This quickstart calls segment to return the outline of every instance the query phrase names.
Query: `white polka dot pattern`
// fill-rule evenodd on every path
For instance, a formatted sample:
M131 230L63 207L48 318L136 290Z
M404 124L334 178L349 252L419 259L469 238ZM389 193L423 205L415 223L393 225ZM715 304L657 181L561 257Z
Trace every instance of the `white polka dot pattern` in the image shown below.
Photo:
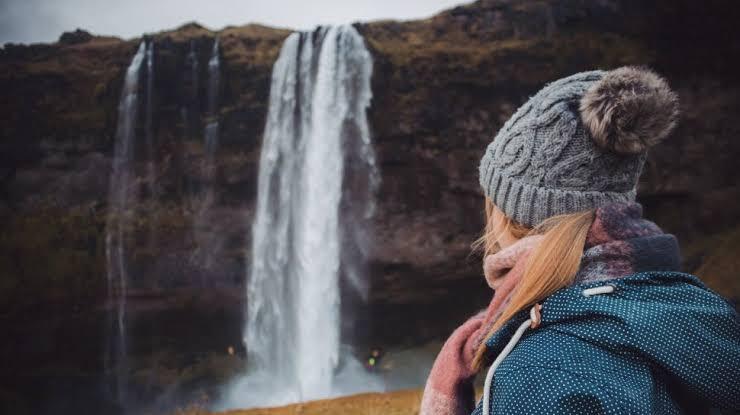
M701 408L714 407L740 413L740 323L737 312L723 299L708 289L695 276L673 272L650 272L608 281L614 292L585 296L582 290L602 286L604 282L587 283L562 289L543 302L541 327L527 331L516 346L495 372L490 393L490 414L671 414L694 413ZM508 341L513 329L529 316L525 310L486 342L492 357L496 356ZM472 415L480 415L482 410L480 401Z

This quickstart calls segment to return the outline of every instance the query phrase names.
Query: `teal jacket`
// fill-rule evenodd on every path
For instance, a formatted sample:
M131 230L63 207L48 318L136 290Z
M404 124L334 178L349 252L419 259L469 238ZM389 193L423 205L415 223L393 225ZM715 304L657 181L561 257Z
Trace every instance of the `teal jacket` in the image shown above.
M674 272L637 273L624 278L572 286L558 291L542 303L540 327L527 330L492 374L489 388L483 392L488 396L489 414L654 414L709 413L707 408L720 408L732 413L740 412L740 325L737 312L730 304L707 288L695 276ZM486 342L491 360L499 355L529 315L528 310L516 316ZM583 290L607 285L613 286L613 292L586 296ZM482 399L472 415L483 415Z

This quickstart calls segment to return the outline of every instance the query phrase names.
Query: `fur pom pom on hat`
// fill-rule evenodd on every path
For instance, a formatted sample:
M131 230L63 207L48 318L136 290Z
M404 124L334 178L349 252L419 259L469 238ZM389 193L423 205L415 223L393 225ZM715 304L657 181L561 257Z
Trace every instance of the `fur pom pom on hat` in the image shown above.
M664 139L676 125L679 111L677 95L671 90L665 80L650 70L633 67L623 67L606 73L602 79L590 87L580 101L581 119L588 129L596 143L605 149L625 154L634 154L642 152Z
M648 69L633 67L624 67L609 71L583 72L552 82L523 104L504 125L487 148L479 166L480 182L484 192L507 216L524 225L533 226L554 215L573 213L615 202L629 202L635 199L637 183L649 148L667 137L675 126L678 118L678 98L664 79Z

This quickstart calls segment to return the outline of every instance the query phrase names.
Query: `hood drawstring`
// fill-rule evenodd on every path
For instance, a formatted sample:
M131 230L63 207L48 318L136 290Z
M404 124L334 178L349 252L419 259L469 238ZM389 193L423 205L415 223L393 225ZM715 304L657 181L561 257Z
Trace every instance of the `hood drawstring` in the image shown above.
M536 329L541 323L541 310L542 306L539 304L535 304L530 310L530 318L525 321L519 326L514 334L507 344L491 365L487 373L484 384L482 410L483 415L489 415L490 401L490 390L493 377L495 371L501 363L508 355L518 342L526 330L529 328Z

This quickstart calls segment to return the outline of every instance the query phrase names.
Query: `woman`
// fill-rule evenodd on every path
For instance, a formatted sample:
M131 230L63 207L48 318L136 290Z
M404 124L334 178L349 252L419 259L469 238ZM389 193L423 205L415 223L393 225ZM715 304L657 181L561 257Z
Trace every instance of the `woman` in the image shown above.
M445 343L429 376L422 401L421 415L476 414L663 414L696 413L710 407L740 410L740 326L735 310L692 275L679 273L680 258L677 241L641 216L641 206L634 202L637 182L649 148L668 136L678 117L678 99L663 79L647 69L625 67L614 70L579 73L548 85L515 112L488 147L480 165L480 183L486 196L486 229L478 244L484 251L484 275L494 294L489 307L457 329ZM482 398L475 409L473 381L477 373L486 373Z

